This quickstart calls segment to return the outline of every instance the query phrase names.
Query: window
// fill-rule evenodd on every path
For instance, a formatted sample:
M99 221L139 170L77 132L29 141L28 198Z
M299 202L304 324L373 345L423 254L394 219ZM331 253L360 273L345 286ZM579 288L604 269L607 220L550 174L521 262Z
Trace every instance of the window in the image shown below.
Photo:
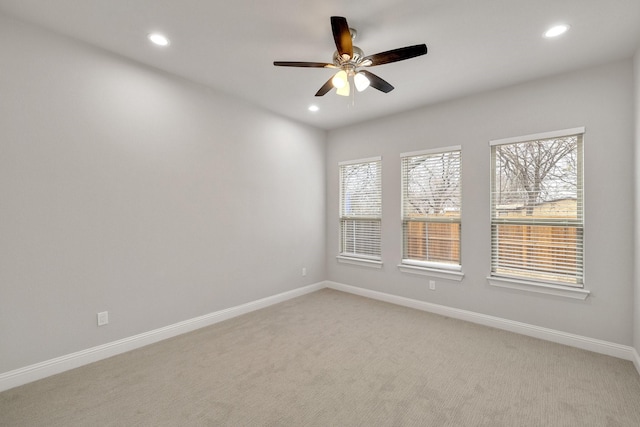
M440 149L401 154L402 186L402 211L403 245L402 264L419 267L461 271L460 245L461 229L461 148L457 146Z
M340 252L339 259L343 258L357 259L375 264L380 264L381 256L381 168L381 157L339 163L340 175Z
M584 127L491 142L492 163L491 184L491 221L492 239L491 276L541 282L568 287L583 288L583 180L582 151Z

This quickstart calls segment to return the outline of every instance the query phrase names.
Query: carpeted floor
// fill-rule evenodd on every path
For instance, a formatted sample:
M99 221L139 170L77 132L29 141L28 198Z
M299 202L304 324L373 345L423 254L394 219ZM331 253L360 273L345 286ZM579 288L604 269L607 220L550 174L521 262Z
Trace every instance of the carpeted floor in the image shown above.
M0 426L495 426L640 426L640 378L631 362L335 291L326 289L283 303L71 371L0 393Z

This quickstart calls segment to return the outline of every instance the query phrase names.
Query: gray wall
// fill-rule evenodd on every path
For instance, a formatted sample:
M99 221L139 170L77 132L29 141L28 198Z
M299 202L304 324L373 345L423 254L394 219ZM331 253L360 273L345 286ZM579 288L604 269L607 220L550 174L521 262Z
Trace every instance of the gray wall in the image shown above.
M0 205L0 373L324 280L325 276L325 132L299 125L173 77L0 15ZM110 325L96 327L96 312L110 312ZM308 275L302 278L301 267L307 267Z
M633 261L640 265L639 249L634 259L634 222L640 221L640 176L634 192L634 119L636 163L640 163L640 109L633 110L634 97L640 106L640 52L636 55L635 92L632 61L616 63L486 93L335 131L326 133L285 120L204 88L0 15L0 51L3 55L0 88L0 373L327 279L348 284L538 325L640 348L640 275L637 271L633 299ZM485 280L489 270L489 140L586 125L585 145L586 195L586 286L593 294L583 302L490 287ZM437 279L437 291L428 291L428 278L399 273L396 266L401 258L399 153L449 145L463 146L463 281L458 283ZM335 262L338 247L337 162L383 155L383 270L374 270ZM97 328L96 312L109 310L110 325ZM306 267L309 275L301 277L301 267Z
M633 104L633 69L631 61L624 61L506 88L408 112L404 114L329 132L327 154L327 269L329 280L341 283L513 320L630 346L633 339L633 204L633 141L634 127ZM490 269L489 190L490 140L569 128L585 126L585 186L586 246L585 277L586 287L592 294L585 302L492 287L485 281ZM462 261L465 277L461 283L436 279L436 291L429 291L427 284L430 278L402 273L397 268L401 254L400 182L400 153L453 145L462 145L463 200L462 211ZM338 161L382 155L383 171L383 191L382 254L384 266L381 270L338 263L335 259L338 249Z
M635 270L634 285L635 289L634 298L634 347L639 355L640 353L640 225L640 168L637 167L640 165L640 48L636 53L634 59L635 105L635 170L635 223Z

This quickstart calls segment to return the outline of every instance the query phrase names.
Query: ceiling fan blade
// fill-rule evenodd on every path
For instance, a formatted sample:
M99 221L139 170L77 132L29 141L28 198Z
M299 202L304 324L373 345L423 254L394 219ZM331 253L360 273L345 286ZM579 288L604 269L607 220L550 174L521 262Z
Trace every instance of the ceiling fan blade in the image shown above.
M361 66L372 66L385 64L404 60L423 55L427 53L427 46L424 44L420 44L396 49L367 56L361 61Z
M277 66L298 67L324 68L337 68L334 64L315 62L309 62L287 61L274 61L273 65Z
M352 38L346 18L337 16L331 16L331 22L332 30L334 39L338 53L346 60L353 58L353 51Z
M391 84L374 74L366 70L362 70L358 72L365 75L369 80L371 88L372 87L385 93L391 92L394 88Z
M322 96L329 92L334 86L333 87L332 81L333 77L331 77L317 92L315 95L316 96Z

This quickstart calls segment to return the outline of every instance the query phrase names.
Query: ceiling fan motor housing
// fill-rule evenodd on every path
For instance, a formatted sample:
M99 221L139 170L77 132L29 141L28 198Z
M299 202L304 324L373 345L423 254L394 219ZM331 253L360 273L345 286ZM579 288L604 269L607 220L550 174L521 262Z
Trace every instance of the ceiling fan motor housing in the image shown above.
M363 51L357 46L353 46L353 56L348 59L342 57L337 50L334 53L333 58L333 62L337 67L349 72L350 71L354 71L360 64L360 63L364 57Z

